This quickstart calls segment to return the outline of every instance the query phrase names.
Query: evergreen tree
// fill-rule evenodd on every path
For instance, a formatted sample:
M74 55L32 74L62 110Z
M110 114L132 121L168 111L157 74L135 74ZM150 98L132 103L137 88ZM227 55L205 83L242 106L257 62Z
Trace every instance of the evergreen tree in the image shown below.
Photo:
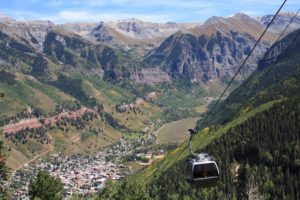
M44 59L43 55L39 54L38 55L34 62L32 66L32 69L31 74L34 76L38 77L44 75L48 67L47 64L48 64L46 59Z
M31 200L33 200L37 198L45 200L58 200L62 199L62 197L61 193L63 189L63 185L60 179L52 176L48 173L44 171L40 171L37 176L36 180L31 179L29 186L29 195Z
M6 156L5 148L3 142L4 141L0 141L0 200L3 199L5 199L9 196L8 191L4 186L5 181L7 181L9 177L9 170L6 166L5 164Z
M137 181L133 180L127 180L122 181L121 184L117 184L110 181L108 181L104 190L100 192L97 200L150 200L150 198L148 194L144 185Z

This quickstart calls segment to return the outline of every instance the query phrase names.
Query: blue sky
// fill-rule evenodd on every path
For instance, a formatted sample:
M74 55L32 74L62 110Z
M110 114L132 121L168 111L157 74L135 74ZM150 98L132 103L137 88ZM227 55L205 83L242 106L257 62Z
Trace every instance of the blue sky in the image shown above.
M0 0L0 12L5 15L12 17L19 20L34 20L39 19L52 21L56 23L75 22L94 22L115 20L120 19L137 18L142 20L158 22L166 22L170 21L179 22L202 22L211 16L222 16L227 17L238 12L243 12L252 16L257 16L274 13L283 0L230 0L226 1L218 0ZM284 9L285 11L296 12L300 7L300 0L288 0Z

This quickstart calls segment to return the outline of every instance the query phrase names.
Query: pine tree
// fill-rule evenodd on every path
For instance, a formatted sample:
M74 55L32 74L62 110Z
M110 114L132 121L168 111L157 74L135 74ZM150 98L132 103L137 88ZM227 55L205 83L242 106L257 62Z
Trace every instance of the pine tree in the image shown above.
M7 181L9 177L9 170L6 166L5 163L6 157L6 153L5 148L3 142L4 141L0 141L0 199L4 199L8 197L8 192L7 188L3 187L5 186L5 181Z
M63 185L60 179L52 176L48 173L44 171L40 171L37 176L37 177L34 181L33 178L30 182L28 190L29 190L29 195L31 200L33 200L37 198L48 200L59 200L63 199L61 193L63 189Z

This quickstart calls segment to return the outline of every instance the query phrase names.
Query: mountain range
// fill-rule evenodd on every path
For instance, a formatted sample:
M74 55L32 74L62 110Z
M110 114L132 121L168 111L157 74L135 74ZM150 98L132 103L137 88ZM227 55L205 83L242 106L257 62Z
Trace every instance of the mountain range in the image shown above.
M173 78L190 78L193 82L219 80L228 80L236 70L241 60L245 57L264 28L265 24L270 20L271 15L264 16L257 20L241 13L228 18L212 17L202 24L198 23L157 23L145 22L135 19L121 20L109 22L91 23L71 23L56 25L48 21L17 21L3 15L0 16L1 33L6 34L14 43L18 43L17 47L13 45L9 48L17 48L21 46L26 46L27 54L39 54L57 64L65 70L86 71L88 65L93 72L106 79L116 80L127 78L142 83L153 83L169 81ZM246 77L257 67L257 57L269 47L281 30L279 26L283 24L287 24L292 14L283 13L272 28L271 32L266 36L249 61L247 69L242 72L242 79ZM298 16L289 30L293 30L300 26ZM61 56L57 57L52 51L60 51ZM156 78L158 73L160 78Z
M204 97L217 95L236 71L240 63L249 52L270 17L263 17L258 20L243 14L239 13L229 18L213 17L202 23L158 23L144 22L136 19L122 20L112 22L55 24L49 21L19 21L0 14L0 90L5 93L5 98L0 100L0 121L1 127L12 123L16 126L26 120L36 121L36 117L50 118L69 111L76 112L86 108L94 109L98 113L88 123L91 130L98 130L100 125L96 123L97 119L102 118L101 126L105 130L100 142L103 147L103 140L107 139L106 132L112 140L106 145L120 137L121 133L126 131L141 132L149 129L149 120L158 123L167 122L185 117L200 115L207 104ZM258 61L276 38L282 29L278 26L274 26L271 33L266 36L256 50L237 80L235 86L250 75L257 67ZM7 142L12 148L15 156L23 156L23 160L28 160L49 147L40 145L38 140L30 139L35 145L25 144L27 150L16 141L12 143L9 138ZM88 146L90 141L83 142L79 147L72 143L72 138L65 134L60 133L61 128L57 124L55 128L60 134L54 134L47 129L54 140L65 142L67 147L64 152L78 151ZM135 108L125 112L131 117L125 117L124 113L118 111L121 105L130 105ZM278 24L286 24L292 15L283 13ZM298 28L300 24L297 17L289 31ZM274 55L281 53L275 48ZM150 93L154 98L148 99ZM30 149L36 145L39 148ZM86 130L79 130L80 134ZM76 130L76 126L71 126Z
M279 15L227 93L227 98L221 101L209 117L206 124L202 124L201 118L206 117L207 112L238 68L270 21L273 15L267 15L254 19L240 12L228 18L214 16L201 23L154 23L133 19L94 23L77 23L55 24L49 21L19 21L0 14L0 92L5 94L0 100L0 139L8 150L7 165L14 169L20 168L25 164L51 152L67 156L82 153L94 153L121 140L133 142L133 152L139 152L136 143L144 147L149 143L157 149L163 147L156 143L154 131L166 123L189 117L201 117L197 124L199 132L192 141L196 152L209 152L216 160L221 171L220 181L216 187L203 190L197 190L186 183L184 175L185 165L190 157L185 143L165 154L165 158L149 166L118 182L108 182L105 189L96 195L96 199L261 199L299 199L300 155L299 141L300 69L299 65L300 43L300 16L296 18L282 38L276 39L295 14L283 12ZM3 166L2 153L0 160Z

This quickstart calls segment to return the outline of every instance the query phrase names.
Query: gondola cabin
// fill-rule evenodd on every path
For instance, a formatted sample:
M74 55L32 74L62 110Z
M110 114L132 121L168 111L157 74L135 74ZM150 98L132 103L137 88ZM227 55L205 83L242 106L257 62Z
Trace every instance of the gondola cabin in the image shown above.
M212 158L212 157L207 154L198 154L195 159L190 160L187 165L186 174L187 172L187 179L186 177L187 182L193 185L202 187L206 187L215 186L217 183L219 179L219 171L218 167L216 163Z

